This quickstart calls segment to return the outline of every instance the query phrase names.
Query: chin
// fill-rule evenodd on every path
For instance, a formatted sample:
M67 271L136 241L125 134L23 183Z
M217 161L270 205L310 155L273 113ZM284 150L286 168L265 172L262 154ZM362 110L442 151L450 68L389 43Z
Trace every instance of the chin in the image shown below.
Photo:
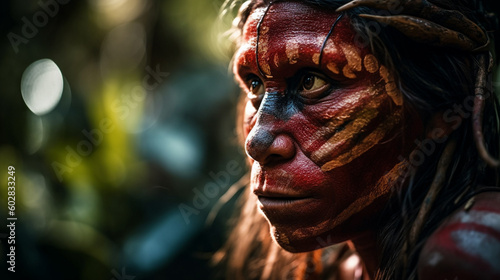
M377 228L379 219L378 215L373 215L380 206L379 203L383 203L383 200L368 207L362 212L352 216L346 220L340 221L335 218L325 219L320 222L311 222L311 218L300 221L296 216L296 223L271 221L267 219L270 225L271 235L277 244L285 250L292 253L296 253L307 252L316 250L351 240L362 236L368 232L371 232ZM370 216L365 212L372 213Z
M297 229L293 231L289 229L276 226L270 225L271 235L276 243L285 250L292 253L300 253L312 251L347 241L349 238L334 231L325 232L317 234L318 233L312 233L312 229ZM316 231L319 229L314 229Z

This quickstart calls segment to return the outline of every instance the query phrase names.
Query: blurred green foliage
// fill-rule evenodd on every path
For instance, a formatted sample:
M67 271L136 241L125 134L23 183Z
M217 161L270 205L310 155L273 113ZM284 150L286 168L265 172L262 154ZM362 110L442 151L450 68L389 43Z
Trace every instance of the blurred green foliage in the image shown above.
M0 74L2 87L0 99L0 217L7 225L7 166L16 167L16 273L7 272L7 227L1 227L1 279L134 279L198 279L217 278L208 262L212 252L222 244L225 236L225 225L232 208L231 203L223 208L215 222L207 228L204 224L206 215L226 189L246 172L243 155L236 142L234 123L238 91L228 71L229 57L227 40L220 36L229 26L230 19L218 21L221 1L185 0L164 1L154 0L43 0L9 1L3 3L0 18L3 38L0 44ZM37 115L30 110L21 93L22 76L28 66L42 59L49 59L57 65L64 78L64 88L61 99L49 113ZM216 196L207 199L207 205L198 209L192 204L197 190L203 191L209 182L219 186ZM198 211L186 218L178 207L184 204ZM239 173L227 173L228 163L234 163Z

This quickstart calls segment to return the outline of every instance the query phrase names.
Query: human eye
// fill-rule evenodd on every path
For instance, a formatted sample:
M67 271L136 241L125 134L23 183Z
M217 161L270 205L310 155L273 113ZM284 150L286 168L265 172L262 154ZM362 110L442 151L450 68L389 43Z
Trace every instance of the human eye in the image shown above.
M331 88L331 84L326 77L321 74L312 72L306 72L301 78L298 89L298 93L303 97L309 99L313 99L321 97Z
M265 88L263 83L261 79L255 75L250 75L246 80L246 85L248 90L247 93L248 98L256 105L261 101L263 97L265 92Z

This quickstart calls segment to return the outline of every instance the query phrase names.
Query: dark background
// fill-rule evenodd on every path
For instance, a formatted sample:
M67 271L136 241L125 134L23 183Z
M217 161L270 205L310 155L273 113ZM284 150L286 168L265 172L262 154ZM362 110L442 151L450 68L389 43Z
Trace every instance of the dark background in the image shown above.
M0 242L0 279L216 279L218 271L209 265L211 254L220 247L226 237L227 223L233 211L234 199L222 207L214 222L206 224L206 217L223 193L246 172L243 153L237 143L235 129L235 110L239 92L229 72L230 50L227 38L221 35L230 25L231 16L218 21L222 1L186 0L26 0L20 1L2 1L1 15L0 66ZM31 94L40 100L51 100L54 88L21 91L29 84L28 74L51 81L51 76L43 76L45 68L27 69L31 65L57 65L63 77L62 97L49 112L31 111L28 106L41 104L22 97ZM7 272L7 255L10 251L7 242L7 194L8 166L15 166L16 188L16 273ZM161 76L150 75L152 71L161 72ZM103 121L112 129L102 128Z

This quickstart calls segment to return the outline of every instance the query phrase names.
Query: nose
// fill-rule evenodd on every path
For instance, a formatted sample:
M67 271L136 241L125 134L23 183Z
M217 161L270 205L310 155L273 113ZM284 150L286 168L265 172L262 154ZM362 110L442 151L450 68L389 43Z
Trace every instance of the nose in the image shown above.
M281 162L284 162L293 158L296 152L294 142L292 138L289 135L282 133L275 135L265 126L260 126L257 124L252 130L248 136L245 143L246 153L254 160L263 165Z

